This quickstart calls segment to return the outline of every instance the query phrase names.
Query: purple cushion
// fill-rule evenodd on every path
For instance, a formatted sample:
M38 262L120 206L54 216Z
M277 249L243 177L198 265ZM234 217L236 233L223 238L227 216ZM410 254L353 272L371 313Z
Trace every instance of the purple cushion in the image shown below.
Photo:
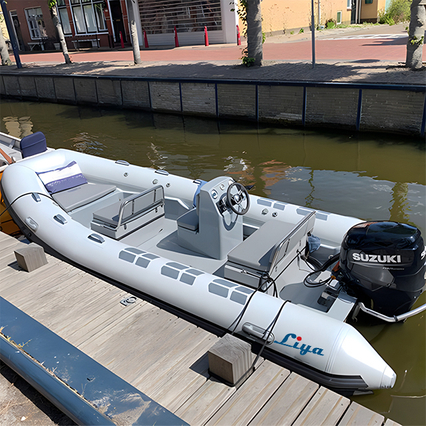
M42 181L46 188L51 194L79 186L88 182L82 173L78 165L75 161L73 161L67 165L67 166L44 172L37 173Z

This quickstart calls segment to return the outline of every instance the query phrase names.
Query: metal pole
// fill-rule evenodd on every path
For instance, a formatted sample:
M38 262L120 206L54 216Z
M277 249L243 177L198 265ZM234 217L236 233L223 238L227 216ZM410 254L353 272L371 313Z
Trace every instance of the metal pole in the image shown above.
M311 21L312 41L312 68L316 67L315 66L315 25L314 6L314 0L311 0L311 14L312 12Z
M4 17L12 46L13 51L17 67L22 69L22 66L19 55L19 49L12 23L10 19L9 13L8 13L5 0L1 0L1 5Z

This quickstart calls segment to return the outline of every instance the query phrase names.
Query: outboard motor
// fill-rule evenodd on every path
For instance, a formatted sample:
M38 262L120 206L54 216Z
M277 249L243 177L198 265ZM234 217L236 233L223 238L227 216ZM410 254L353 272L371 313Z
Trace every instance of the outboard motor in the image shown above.
M340 255L340 279L352 290L359 299L372 309L387 316L394 316L408 312L425 288L425 275L426 269L425 262L426 252L424 242L420 232L416 227L402 223L381 221L383 222L363 222L352 227L347 233L342 244Z

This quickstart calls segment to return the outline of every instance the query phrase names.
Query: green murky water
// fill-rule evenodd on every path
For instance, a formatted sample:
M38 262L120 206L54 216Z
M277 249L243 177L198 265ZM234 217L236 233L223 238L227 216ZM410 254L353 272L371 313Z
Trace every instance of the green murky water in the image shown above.
M282 128L238 122L218 122L211 120L119 110L107 110L60 105L12 101L2 101L0 130L21 137L36 131L42 131L46 134L49 147L63 147L113 159L122 159L138 165L164 169L172 173L192 178L210 179L219 175L228 175L245 184L255 184L254 194L332 212L367 219L381 219L407 222L417 226L426 236L426 153L424 140L408 137L343 133L338 131L318 131ZM356 324L357 328L362 332L399 376L393 389L376 392L372 395L355 397L356 401L404 425L426 425L426 317L424 313L407 320L404 324L378 325ZM425 292L415 306L426 303Z

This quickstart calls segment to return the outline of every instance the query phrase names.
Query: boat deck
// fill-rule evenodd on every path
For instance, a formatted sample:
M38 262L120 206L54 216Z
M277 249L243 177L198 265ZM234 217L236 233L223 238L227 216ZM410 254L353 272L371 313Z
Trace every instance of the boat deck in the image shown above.
M342 425L369 424L395 426L395 422L265 359L259 359L255 372L238 388L228 386L209 376L207 352L220 337L182 318L172 311L161 308L139 297L135 303L125 306L119 302L129 295L128 291L48 255L48 264L30 273L20 269L15 259L14 251L25 243L0 232L0 295L11 303L167 409L191 425L248 425L266 424L271 425Z

